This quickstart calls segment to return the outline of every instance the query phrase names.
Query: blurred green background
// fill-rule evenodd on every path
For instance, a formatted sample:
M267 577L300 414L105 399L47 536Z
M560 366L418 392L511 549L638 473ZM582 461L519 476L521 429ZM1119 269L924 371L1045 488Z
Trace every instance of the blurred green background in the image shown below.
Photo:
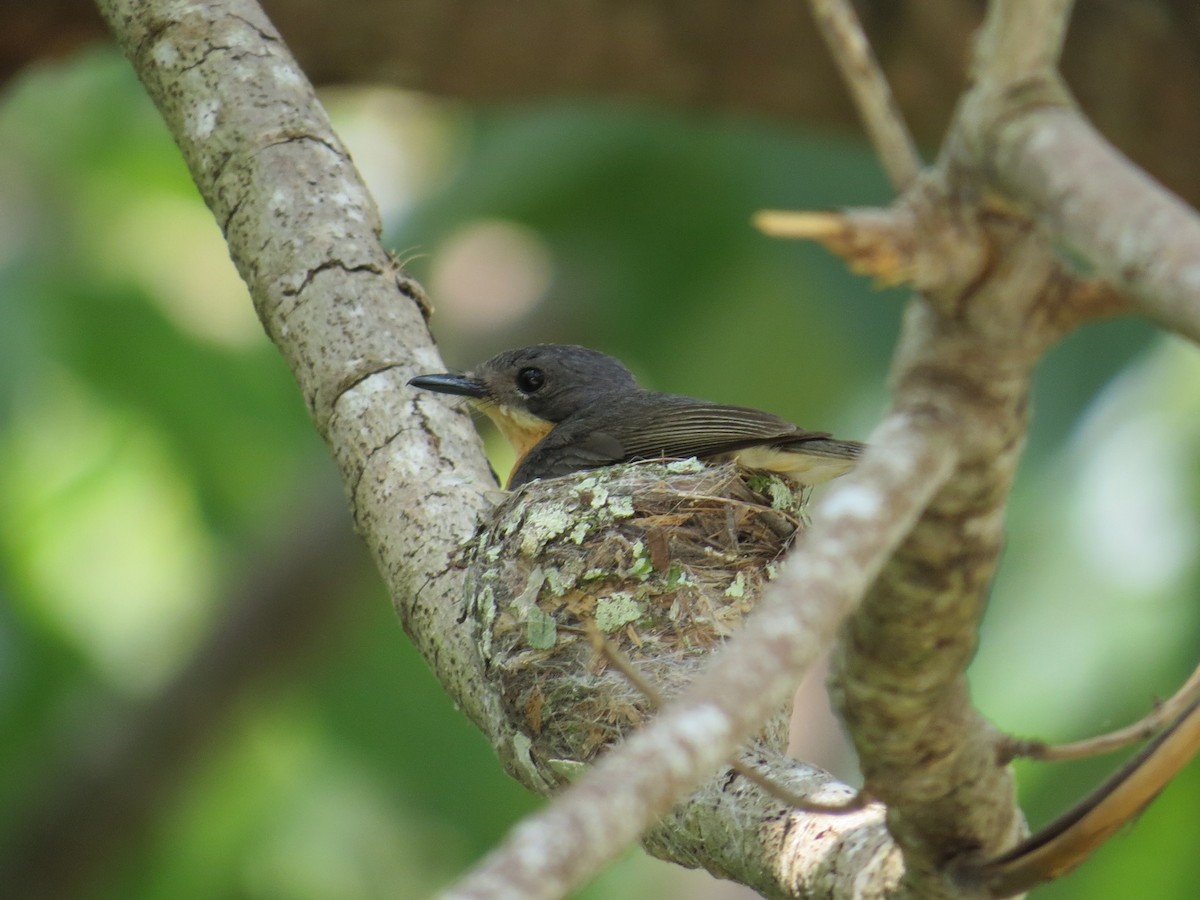
M410 648L349 526L336 477L284 366L261 332L219 236L162 124L123 59L110 50L29 72L0 95L0 876L4 897L195 898L401 898L423 896L455 876L538 802L510 781ZM437 311L432 324L450 366L465 368L500 349L536 341L582 342L622 357L649 386L771 409L806 426L863 439L886 404L886 373L905 294L875 292L816 247L765 239L748 225L754 210L887 203L888 189L867 147L849 137L599 104L473 109L385 89L330 91L323 97L386 215L388 240L430 292ZM1072 739L1126 723L1187 676L1200 648L1200 355L1128 319L1090 327L1055 348L1039 372L1030 446L1011 505L1010 537L972 677L977 703L1002 729L1052 740ZM1194 898L1200 874L1195 848L1200 769L1193 763L1145 814L1076 874L1035 894L1045 898L1145 897ZM739 896L633 851L584 893L587 898ZM1030 821L1043 822L1100 780L1117 760L1017 767ZM853 760L832 758L830 768L853 779Z

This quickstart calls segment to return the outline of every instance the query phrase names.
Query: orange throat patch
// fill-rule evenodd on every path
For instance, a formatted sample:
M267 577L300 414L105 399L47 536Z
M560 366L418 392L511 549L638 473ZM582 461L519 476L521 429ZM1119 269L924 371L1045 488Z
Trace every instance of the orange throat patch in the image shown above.
M477 407L489 417L512 446L516 454L513 470L515 472L529 451L553 429L553 423L543 420L524 410L507 405L488 402L478 402ZM507 480L511 481L512 471Z

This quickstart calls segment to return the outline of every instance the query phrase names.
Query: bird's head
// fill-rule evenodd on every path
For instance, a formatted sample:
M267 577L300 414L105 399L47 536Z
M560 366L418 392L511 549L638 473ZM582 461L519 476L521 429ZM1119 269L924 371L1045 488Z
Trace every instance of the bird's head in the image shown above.
M418 376L410 380L410 385L444 393L466 396L476 401L485 411L492 406L505 407L515 415L525 414L551 425L562 421L597 398L611 392L636 390L638 386L631 372L616 359L588 348L574 345L540 344L502 352L465 374L435 374Z
M444 373L418 376L410 380L409 385L439 392L468 397L494 422L513 447L519 460L556 425L600 397L611 393L638 390L637 382L627 368L616 359L584 347L573 345L540 344L502 352L465 374Z

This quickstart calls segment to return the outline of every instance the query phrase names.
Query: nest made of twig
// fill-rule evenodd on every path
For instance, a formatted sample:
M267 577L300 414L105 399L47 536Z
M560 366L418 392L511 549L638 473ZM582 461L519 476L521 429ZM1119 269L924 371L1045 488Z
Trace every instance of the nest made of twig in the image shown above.
M673 463L638 463L529 483L500 502L466 549L469 614L485 664L499 681L507 713L542 761L586 761L652 712L650 700L614 666L596 636L619 650L662 697L678 693L705 658L741 624L774 572L774 566L802 526L804 494L779 477L747 473L732 464L709 466L687 460ZM777 723L771 730L776 744L786 732Z

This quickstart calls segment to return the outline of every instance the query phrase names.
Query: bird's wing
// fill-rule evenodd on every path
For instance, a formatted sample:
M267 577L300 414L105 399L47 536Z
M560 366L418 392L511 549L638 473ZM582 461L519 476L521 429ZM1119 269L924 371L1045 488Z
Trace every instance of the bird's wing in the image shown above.
M560 423L519 462L509 483L512 488L534 478L554 477L585 469L640 459L697 457L708 458L758 445L773 445L799 449L809 442L815 454L848 457L855 455L825 433L805 431L778 416L755 409L711 403L679 395L643 392L597 402Z
M717 404L671 395L659 395L651 414L626 416L610 424L610 433L622 444L627 460L658 457L709 457L760 444L787 444L830 437L826 433L806 432L780 417L755 409Z

